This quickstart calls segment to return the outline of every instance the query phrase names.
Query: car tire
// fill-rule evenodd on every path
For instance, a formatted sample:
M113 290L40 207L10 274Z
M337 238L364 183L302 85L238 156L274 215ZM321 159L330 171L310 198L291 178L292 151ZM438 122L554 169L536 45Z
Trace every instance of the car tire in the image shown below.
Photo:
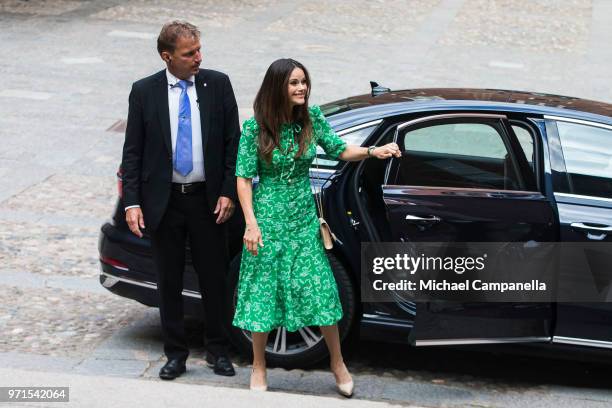
M317 327L309 327L293 333L288 332L282 328L276 329L270 332L266 349L266 360L269 365L290 369L307 367L315 364L328 357L328 351L322 335ZM354 325L357 312L358 300L354 285L345 267L332 253L328 252L328 257L338 288L343 311L343 317L338 323L338 327L341 341L346 340ZM234 316L241 256L240 254L231 261L228 277L228 295L230 316ZM230 340L238 348L241 353L251 359L252 355L252 341L249 332L231 325L228 329ZM282 339L284 331L287 346L284 350L276 346L281 342L276 342L277 338ZM306 338L311 340L307 343Z

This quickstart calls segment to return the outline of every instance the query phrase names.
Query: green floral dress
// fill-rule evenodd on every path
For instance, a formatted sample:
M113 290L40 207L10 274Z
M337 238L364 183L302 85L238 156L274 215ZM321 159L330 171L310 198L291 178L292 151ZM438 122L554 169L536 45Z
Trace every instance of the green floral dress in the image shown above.
M293 130L300 130L297 124L284 125L281 132L280 148L273 151L271 164L258 157L257 142L259 127L254 117L245 121L240 140L236 168L236 176L247 178L259 177L259 183L253 193L253 210L262 234L263 244L256 257L243 248L238 288L238 296L233 325L250 331L265 332L283 326L289 331L295 331L304 326L334 325L343 315L335 280L320 237L318 217L309 179L309 168L316 154L316 144L320 145L329 155L335 158L345 149L346 143L336 135L317 105L309 109L313 127L312 143L298 159L294 158L297 147L290 149L293 142Z

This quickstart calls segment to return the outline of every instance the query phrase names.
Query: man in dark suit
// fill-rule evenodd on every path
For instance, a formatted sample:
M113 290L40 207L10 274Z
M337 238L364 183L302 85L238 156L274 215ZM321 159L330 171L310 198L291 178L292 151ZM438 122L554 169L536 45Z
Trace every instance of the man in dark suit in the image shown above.
M226 308L224 283L227 267L227 256L224 224L234 213L236 197L235 163L240 132L236 100L228 76L220 72L198 68L202 60L199 30L188 22L174 21L163 26L158 39L158 52L166 64L166 69L134 83L129 98L129 110L122 164L123 174L123 199L126 210L126 219L131 231L141 238L144 227L151 235L153 257L157 272L161 322L164 339L164 351L168 360L158 375L163 379L174 379L186 371L185 364L189 352L185 336L182 293L186 242L190 243L193 264L199 280L206 320L205 342L208 362L216 374L230 376L236 374L227 353L227 339L224 328Z

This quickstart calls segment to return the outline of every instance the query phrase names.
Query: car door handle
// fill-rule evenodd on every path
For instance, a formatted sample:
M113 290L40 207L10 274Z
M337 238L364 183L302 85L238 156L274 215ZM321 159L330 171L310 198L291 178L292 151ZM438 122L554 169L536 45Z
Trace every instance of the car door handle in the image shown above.
M441 218L436 216L422 217L407 214L404 219L410 222L414 221L417 222L440 222Z
M585 224L580 222L570 224L572 228L582 231L587 232L587 238L595 240L602 240L606 237L608 233L612 233L612 226L607 226L599 227ZM594 234L599 233L601 234Z

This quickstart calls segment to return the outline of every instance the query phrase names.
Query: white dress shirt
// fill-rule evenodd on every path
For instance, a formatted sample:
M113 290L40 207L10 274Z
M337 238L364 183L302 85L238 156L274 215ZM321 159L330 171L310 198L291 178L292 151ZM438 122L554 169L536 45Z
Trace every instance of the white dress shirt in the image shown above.
M195 76L192 75L189 79L193 84L187 88L187 94L190 100L191 114L192 140L192 151L193 169L187 176L183 176L174 169L175 159L176 145L178 130L178 119L181 88L175 85L180 80L166 69L166 73L168 85L168 101L170 125L172 149L173 171L172 182L177 183L192 183L205 181L203 150L202 145L202 136L199 106L195 83ZM140 205L125 206L126 211L130 208L136 208Z

